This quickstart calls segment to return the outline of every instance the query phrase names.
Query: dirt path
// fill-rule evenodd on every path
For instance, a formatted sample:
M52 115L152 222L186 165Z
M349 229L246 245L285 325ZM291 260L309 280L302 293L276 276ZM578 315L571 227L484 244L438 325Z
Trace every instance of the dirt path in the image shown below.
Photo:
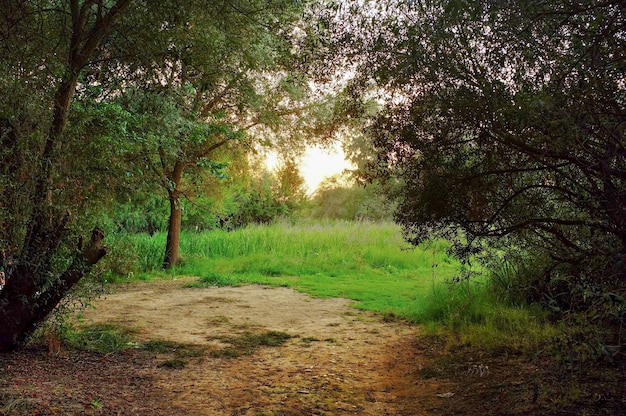
M137 329L142 340L159 339L207 346L217 350L224 346L223 338L252 332L281 331L293 336L285 345L256 349L254 353L233 358L201 358L178 370L152 372L154 384L174 407L195 415L237 415L241 414L320 415L407 415L426 414L418 397L407 398L407 386L416 384L402 370L398 360L407 352L405 346L415 338L415 328L398 323L385 323L377 316L351 308L347 299L317 299L290 289L255 286L198 289L182 287L184 282L175 281L129 286L95 304L96 308L85 314L85 321L92 323L114 323ZM411 356L411 367L419 366Z
M418 337L417 328L398 322L384 322L380 316L354 309L346 299L317 299L289 289L254 286L223 288L187 288L192 278L122 285L85 312L81 325L106 323L134 329L143 346L108 354L93 353L72 349L50 353L41 343L0 356L0 415L119 415L128 416L229 415L274 416L319 415L454 416L512 415L621 415L626 404L623 366L586 373L566 373L548 356L531 356L508 350L487 352L435 337ZM282 345L248 348L241 340L252 340L263 334L290 335ZM164 350L145 348L153 341L163 341Z

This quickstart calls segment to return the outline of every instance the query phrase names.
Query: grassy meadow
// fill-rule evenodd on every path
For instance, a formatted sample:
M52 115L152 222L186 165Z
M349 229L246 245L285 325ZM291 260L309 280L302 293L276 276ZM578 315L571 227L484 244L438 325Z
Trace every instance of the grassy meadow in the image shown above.
M113 236L111 243L113 250L123 250L135 270L115 280L189 275L198 276L198 286L220 286L246 284L259 284L290 287L318 297L341 297L352 299L355 307L422 324L426 331L438 332L444 328L461 335L465 341L493 347L537 344L552 332L533 311L499 302L491 293L488 272L470 282L449 283L460 271L460 264L446 253L447 243L441 240L413 248L404 241L399 226L389 222L307 222L295 224L285 222L267 226L251 226L230 232L219 230L183 234L180 247L184 260L183 265L166 272L160 270L166 235L162 233Z

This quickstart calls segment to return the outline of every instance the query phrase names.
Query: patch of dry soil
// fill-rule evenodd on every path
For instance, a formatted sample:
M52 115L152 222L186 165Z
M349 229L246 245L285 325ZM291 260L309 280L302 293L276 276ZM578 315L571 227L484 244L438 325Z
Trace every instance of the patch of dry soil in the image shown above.
M346 299L318 299L289 289L254 286L219 288L189 288L184 286L195 279L186 279L117 285L114 293L94 303L97 308L86 310L81 324L112 323L135 329L140 341L167 340L175 342L178 351L152 352L143 347L104 355L69 349L58 349L54 339L46 346L34 344L27 348L0 355L0 415L199 415L387 415L391 416L496 415L622 415L626 401L623 365L601 368L596 371L567 373L548 356L531 356L507 349L500 352L486 352L445 339L418 336L417 328L397 321L385 322L380 316L354 309ZM218 354L230 345L225 337L264 333L268 331L284 332L292 336L284 345L260 347L235 357ZM182 358L182 366L163 366ZM183 344L196 345L189 352Z
M384 323L378 316L351 308L347 299L319 299L285 288L268 288L262 286L187 288L180 281L128 286L95 304L96 308L85 313L85 321L92 323L114 323L137 329L141 340L160 339L221 348L220 338L248 332L281 331L293 336L285 345L257 349L253 354L232 358L203 358L179 370L157 372L153 374L155 388L162 392L173 406L197 415L275 414L288 415L328 414L393 415L418 414L419 398L408 402L396 388L415 382L407 379L398 384L398 369L394 361L397 350L415 338L415 328L401 323Z

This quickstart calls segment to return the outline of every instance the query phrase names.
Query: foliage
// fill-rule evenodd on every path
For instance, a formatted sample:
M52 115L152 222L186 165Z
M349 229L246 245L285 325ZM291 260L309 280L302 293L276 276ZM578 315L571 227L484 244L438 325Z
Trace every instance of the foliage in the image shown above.
M278 183L278 194L280 199L292 210L298 209L307 199L306 193L305 180L300 171L296 161L292 158L288 158L281 163L276 172L276 179Z
M275 182L269 173L266 173L248 188L244 189L240 189L235 192L232 199L232 204L233 212L226 217L225 222L230 229L238 228L250 224L269 224L279 217L287 214L289 210L286 204L274 196Z
M288 218L295 215L304 202L305 197L304 190L304 181L293 162L288 162L274 174L264 169L260 169L262 173L252 176L247 182L235 187L225 202L223 210L220 214L220 227L229 230L246 226L252 224L270 224L282 218Z
M374 182L360 186L345 175L338 175L325 179L319 186L308 205L306 214L314 219L357 220L374 221L389 220L393 217L394 204L384 193L378 184Z
M155 232L164 230L166 226L167 211L167 207L163 196L154 193L150 194L142 194L140 193L131 200L117 203L111 211L109 221L113 222L112 231L117 231L125 233L143 233L154 234Z
M360 85L364 88L374 80L386 105L370 131L380 156L375 167L376 174L403 183L396 218L404 227L407 237L416 244L432 237L452 239L455 252L464 259L483 252L486 247L507 253L511 267L520 271L518 283L530 302L541 302L565 319L573 312L605 311L585 324L591 327L602 321L613 331L601 342L623 349L623 317L611 312L613 302L622 305L625 292L626 221L626 148L623 125L626 93L623 77L626 9L618 1L546 2L471 2L459 0L444 0L431 2L395 2L387 6L396 12L382 15L377 23L381 29L361 40L368 53ZM541 259L532 279L525 275L526 262Z
M182 229L189 231L201 231L219 228L229 230L246 226L250 224L268 224L280 219L296 217L306 202L303 178L292 160L275 172L271 172L251 162L239 161L235 164L224 168L226 179L212 178L202 178L195 184L199 189L196 197L179 201L182 214ZM124 234L129 233L146 233L152 235L159 231L167 231L167 199L156 193L147 194L140 193L127 202L115 204L108 214L101 213L102 221L108 224L111 232Z

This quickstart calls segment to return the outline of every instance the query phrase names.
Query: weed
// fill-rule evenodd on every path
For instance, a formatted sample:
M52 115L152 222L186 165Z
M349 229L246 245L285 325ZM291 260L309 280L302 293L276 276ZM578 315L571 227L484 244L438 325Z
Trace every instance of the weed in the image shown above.
M28 412L32 406L30 402L26 399L19 397L12 397L0 396L0 414L9 416L14 415L19 415L28 414L31 412Z
M92 401L91 399L90 406L94 409L101 409L103 406L102 402L98 399L93 399Z
M132 336L136 331L129 328L108 324L96 324L79 329L75 331L69 331L66 335L65 341L70 347L86 351L104 354L121 351L127 349L137 347L138 343L134 340Z

